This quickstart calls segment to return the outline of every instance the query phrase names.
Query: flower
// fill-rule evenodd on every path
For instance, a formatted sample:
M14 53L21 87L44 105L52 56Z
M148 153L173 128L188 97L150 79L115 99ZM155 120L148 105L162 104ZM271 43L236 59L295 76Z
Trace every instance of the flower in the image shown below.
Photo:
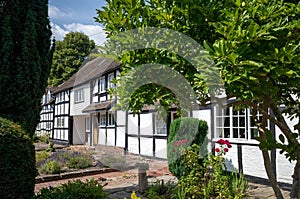
M215 151L216 152L217 152L219 156L225 155L229 150L229 148L233 147L232 146L229 141L230 140L226 140L220 139L215 143L218 143L220 146L220 148L216 148Z
M183 143L187 143L188 141L189 140L185 139L183 141L182 139Z

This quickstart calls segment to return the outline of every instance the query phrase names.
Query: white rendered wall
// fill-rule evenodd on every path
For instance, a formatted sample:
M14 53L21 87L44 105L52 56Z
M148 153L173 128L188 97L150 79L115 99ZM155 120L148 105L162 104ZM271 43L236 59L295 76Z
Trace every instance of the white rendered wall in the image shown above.
M167 140L165 139L155 139L155 157L167 159Z
M70 94L70 114L71 116L76 115L83 115L82 110L88 106L89 104L90 106L90 84L86 84L79 87L73 88ZM79 89L84 89L84 101L76 103L75 104L74 98L74 94L76 90L81 90Z
M99 128L98 133L99 131L98 138L98 144L105 145L106 143L106 136L105 132L106 132L105 128Z
M114 128L112 129L107 129L107 145L110 146L115 146L115 129Z
M141 153L143 155L149 156L153 156L153 138L143 138L141 137L140 139Z
M117 117L116 116L117 132L117 146L120 147L125 147L125 133L126 125L125 127L126 123L126 112L121 111L117 111L116 113Z
M140 114L140 134L143 135L153 135L153 123L152 116L153 118L153 113L148 113L146 114Z
M136 137L128 137L128 151L131 153L137 154L139 153L138 148L138 138Z
M128 134L131 134L138 135L138 117L137 115L133 116L131 113L129 116L128 114Z

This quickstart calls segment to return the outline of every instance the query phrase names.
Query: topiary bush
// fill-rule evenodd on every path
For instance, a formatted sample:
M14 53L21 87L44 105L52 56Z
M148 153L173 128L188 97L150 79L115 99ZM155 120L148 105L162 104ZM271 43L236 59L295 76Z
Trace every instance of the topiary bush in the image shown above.
M7 199L30 199L34 196L35 178L37 174L35 163L35 149L32 141L22 128L18 125L6 119L0 118L0 182L0 198Z
M207 150L207 144L205 141L208 131L208 126L206 121L200 120L196 118L186 117L181 118L177 118L171 123L169 136L168 139L168 147L167 151L168 155L168 164L170 172L172 173L179 179L187 172L184 164L182 155L184 150L189 146L194 144L199 145L202 149ZM204 151L205 154L208 151Z

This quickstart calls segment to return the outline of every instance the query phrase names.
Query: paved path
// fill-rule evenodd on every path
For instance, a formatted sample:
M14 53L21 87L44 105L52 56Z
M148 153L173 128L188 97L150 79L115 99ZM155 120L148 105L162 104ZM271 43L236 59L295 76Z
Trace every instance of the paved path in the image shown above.
M121 148L97 146L92 149L94 156L99 160L107 158L112 157L111 160L122 162L122 164L113 164L119 171L75 178L73 179L79 179L85 181L85 180L94 178L94 179L99 181L104 187L104 189L110 193L110 197L113 198L124 199L124 197L130 198L130 194L134 191L138 191L138 170L135 163L145 163L149 164L149 170L147 171L148 181L150 183L159 180L163 179L165 183L169 181L176 181L176 178L169 173L166 161L162 160L147 158L129 154L125 156L123 151ZM271 187L263 184L257 183L249 182L249 189L247 199L276 199L276 198ZM35 189L37 191L44 187L55 186L61 184L66 183L70 180L60 180L58 181L48 182L36 184ZM286 199L289 198L289 191L283 191L284 196ZM136 194L142 198L145 198L138 193ZM102 179L106 179L105 181Z

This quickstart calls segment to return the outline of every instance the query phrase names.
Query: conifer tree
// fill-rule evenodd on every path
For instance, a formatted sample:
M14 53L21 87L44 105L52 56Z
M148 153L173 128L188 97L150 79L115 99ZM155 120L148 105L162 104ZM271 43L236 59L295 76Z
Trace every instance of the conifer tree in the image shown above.
M38 123L41 101L42 96L46 87L52 59L51 38L51 30L48 15L48 0L29 0L25 1L19 0L0 0L0 25L1 29L0 34L0 97L0 116L10 119L20 124L27 133L32 136Z

